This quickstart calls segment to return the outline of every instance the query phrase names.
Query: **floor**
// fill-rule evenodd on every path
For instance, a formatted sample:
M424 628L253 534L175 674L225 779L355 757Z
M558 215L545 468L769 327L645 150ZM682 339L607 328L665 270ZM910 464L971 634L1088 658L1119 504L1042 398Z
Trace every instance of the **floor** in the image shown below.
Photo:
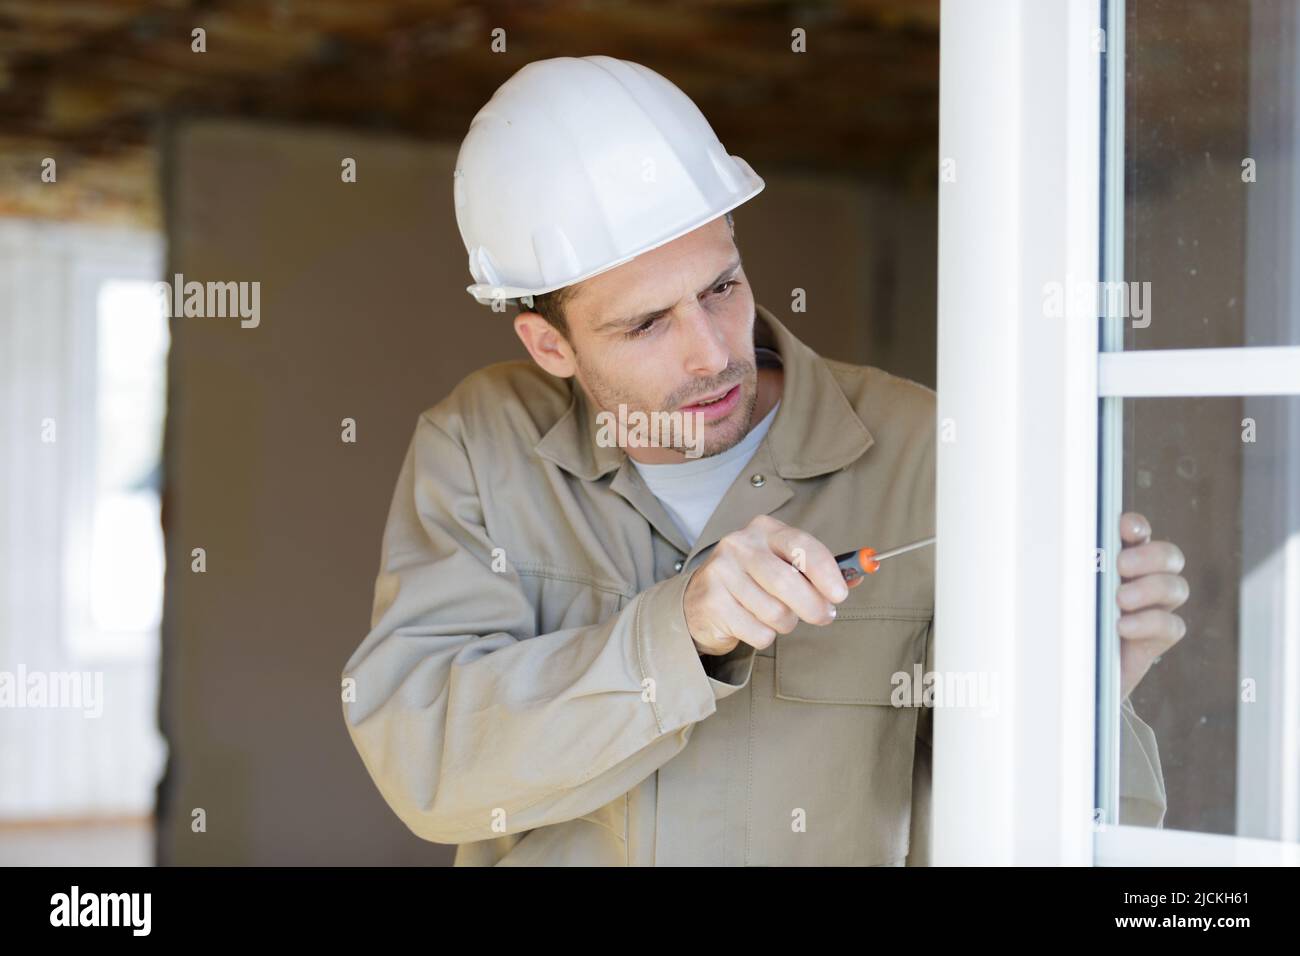
M99 822L54 822L7 824L0 821L0 866L153 866L154 836L152 819Z

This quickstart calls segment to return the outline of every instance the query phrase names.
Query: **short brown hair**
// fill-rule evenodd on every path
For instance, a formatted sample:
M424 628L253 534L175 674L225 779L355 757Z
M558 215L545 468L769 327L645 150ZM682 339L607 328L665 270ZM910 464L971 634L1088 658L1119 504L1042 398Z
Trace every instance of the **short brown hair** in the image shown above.
M565 314L565 306L576 292L577 284L567 286L545 293L533 296L531 308L524 299L515 300L520 314L530 310L539 314L568 340L569 331ZM724 216L734 236L734 220L732 211L728 211Z
M530 307L525 300L518 300L518 309L520 313L531 311L539 314L567 339L569 332L564 312L565 304L576 294L577 285L570 285L532 297L532 306Z

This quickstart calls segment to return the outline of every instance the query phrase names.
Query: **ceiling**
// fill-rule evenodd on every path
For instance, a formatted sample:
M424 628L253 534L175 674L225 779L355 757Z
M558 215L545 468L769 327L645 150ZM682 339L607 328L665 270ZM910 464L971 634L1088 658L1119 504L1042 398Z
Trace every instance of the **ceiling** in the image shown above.
M458 144L475 112L509 75L534 58L598 53L634 60L665 74L697 102L728 149L761 168L779 164L830 174L882 179L929 189L937 167L939 0L842 0L798 3L763 0L700 0L696 2L458 2L422 0L0 0L0 215L158 224L156 133L164 117L196 114L359 127ZM57 159L58 188L39 180L44 157ZM807 53L791 52L791 31L804 29ZM206 30L206 53L191 51L193 28ZM504 29L506 52L492 52L492 32Z

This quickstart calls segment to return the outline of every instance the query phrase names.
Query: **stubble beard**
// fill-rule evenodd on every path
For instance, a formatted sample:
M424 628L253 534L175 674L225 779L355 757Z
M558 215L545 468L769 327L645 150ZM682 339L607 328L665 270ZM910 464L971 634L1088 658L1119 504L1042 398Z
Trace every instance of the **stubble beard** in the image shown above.
M738 444L749 432L753 425L753 415L757 402L757 368L753 361L733 361L717 376L706 382L692 382L689 387L667 397L664 408L651 409L585 364L580 355L575 354L580 373L579 387L583 387L597 410L617 415L619 406L624 405L628 412L639 411L646 413L666 411L682 414L679 410L682 402L696 396L741 383L740 402L727 421L720 423L703 423L704 435L703 451L699 458L708 458L726 451ZM686 455L688 447L673 445L675 449ZM717 434L720 427L728 429L726 434Z

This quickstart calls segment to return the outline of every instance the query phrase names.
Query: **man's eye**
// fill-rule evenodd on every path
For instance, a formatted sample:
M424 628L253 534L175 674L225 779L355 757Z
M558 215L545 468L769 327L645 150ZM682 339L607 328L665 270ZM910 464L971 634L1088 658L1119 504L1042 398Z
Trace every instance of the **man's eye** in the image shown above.
M715 287L713 291L715 295L727 295L731 290L731 288L739 284L738 280L728 280Z
M640 337L648 333L659 320L658 318L649 320L636 328L625 333L625 337L631 339Z

